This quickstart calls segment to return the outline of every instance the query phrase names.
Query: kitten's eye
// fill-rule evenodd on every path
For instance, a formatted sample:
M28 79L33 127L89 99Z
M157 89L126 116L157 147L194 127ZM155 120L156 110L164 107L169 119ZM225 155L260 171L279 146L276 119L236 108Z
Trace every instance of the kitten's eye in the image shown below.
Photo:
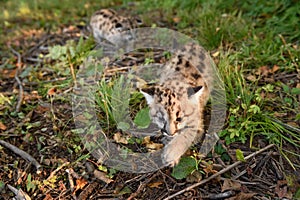
M178 122L181 122L183 120L181 119L183 118L180 117L176 118L177 123Z

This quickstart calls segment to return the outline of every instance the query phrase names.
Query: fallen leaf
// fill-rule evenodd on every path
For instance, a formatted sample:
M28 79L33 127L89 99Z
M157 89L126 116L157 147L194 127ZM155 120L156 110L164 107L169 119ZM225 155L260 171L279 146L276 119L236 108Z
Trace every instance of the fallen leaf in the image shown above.
M237 182L233 181L229 179L225 179L222 186L222 192L226 191L227 190L232 190L239 191L241 188L241 184Z
M75 186L76 190L81 189L82 189L86 186L88 182L83 178L80 178L76 180L76 188Z
M46 193L44 199L42 200L53 200L53 197L50 195L52 194Z
M6 130L7 128L6 124L5 126L0 120L0 129L2 130Z
M274 114L274 117L283 117L287 116L287 113L284 113L274 112L273 116Z
M150 136L147 136L143 138L143 140L142 144L145 145L148 150L158 150L162 148L163 148L164 145L159 143L155 143L151 141Z
M146 144L146 148L149 150L158 150L162 148L163 148L164 145L159 143L157 143L151 142L153 143Z
M203 167L203 171L206 173L207 177L209 174L213 174L217 173L217 171L213 169L213 165L209 163L202 161L204 162L200 162L205 164L205 166Z
M47 93L47 96L52 96L56 95L57 90L54 86L53 88L50 88Z
M174 17L173 20L173 22L178 23L182 20L181 19L180 17Z
M255 82L257 80L256 76L255 76L251 74L249 76L248 74L245 78L250 81L253 82Z
M273 73L274 73L280 69L278 65L274 65L271 71Z
M142 144L149 144L151 141L150 136L147 136L143 138L143 140Z
M107 174L98 170L94 170L94 176L98 179L108 184L112 182L113 182L113 180L107 177Z
M255 193L245 193L241 192L239 193L235 196L233 197L227 199L229 200L244 200L253 199L253 196L257 194Z
M275 188L275 192L279 198L281 198L286 197L287 193L287 188L288 190L287 185L287 181L285 180L279 180L278 179L277 184Z
M214 57L217 57L220 53L221 52L217 51L211 55Z
M128 144L128 143L127 139L122 136L120 132L116 133L115 133L113 137L113 138L115 141L115 142L123 144Z
M24 95L23 100L26 101L32 101L37 99L41 99L43 97L37 94L39 93L36 91L32 91L30 94L26 93Z
M269 72L269 68L266 66L262 66L260 68L259 66L257 73L259 74L257 75L267 76Z
M65 185L62 180L60 181L59 181L58 185L59 183L59 190L62 191L62 192L67 190L66 186Z
M150 183L147 185L151 188L161 188L160 185L164 184L161 182L153 182L155 183Z
M194 183L199 182L202 180L202 174L198 171L197 170L193 171L190 175L187 176L186 181L190 183Z

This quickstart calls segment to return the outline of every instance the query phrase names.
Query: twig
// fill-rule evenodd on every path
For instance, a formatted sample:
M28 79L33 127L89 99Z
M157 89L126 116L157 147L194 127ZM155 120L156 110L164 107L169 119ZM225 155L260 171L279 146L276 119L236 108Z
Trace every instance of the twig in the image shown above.
M43 171L41 169L42 167L33 157L26 152L13 145L2 140L0 140L0 145L1 145L9 149L15 153L16 154L20 156L24 159L30 162L35 166L37 170L37 174L39 174Z
M25 193L22 189L18 189L8 184L9 185L7 185L10 190L16 195L15 198L17 200L30 200L32 199L28 196L29 195Z
M61 165L56 169L52 172L51 172L49 176L46 180L50 180L53 176L55 176L56 173L64 167L70 164L68 163L70 162L66 162Z
M208 178L201 181L186 188L164 199L165 200L169 200L187 191L204 184L205 183L206 183L220 175L228 171L242 163L242 161L238 161L228 166L222 170L213 175ZM261 153L274 146L274 144L271 144L267 146L245 157L244 159L247 160Z
M23 100L23 92L24 94L23 89L22 82L20 80L18 76L21 68L21 57L20 53L13 49L10 45L10 43L8 46L9 48L13 53L14 54L18 57L17 64L17 69L14 77L18 84L19 88L19 95L17 104L16 108L16 112L19 112L20 110L21 105Z
M132 193L128 199L127 197L127 200L131 200L136 198L147 185L150 181L158 175L158 173L157 173L153 175L148 179L147 179L142 183L141 183L136 192Z

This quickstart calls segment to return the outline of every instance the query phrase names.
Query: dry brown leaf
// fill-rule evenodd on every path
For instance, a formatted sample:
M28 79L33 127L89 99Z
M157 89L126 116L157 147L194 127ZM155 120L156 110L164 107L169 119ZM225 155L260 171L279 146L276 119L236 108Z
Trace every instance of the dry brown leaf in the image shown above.
M127 139L122 136L120 132L118 132L114 134L113 138L115 141L115 142L123 144L128 144L128 143Z
M173 22L178 23L182 20L181 19L180 17L174 17L173 20Z
M6 124L5 126L0 120L0 129L2 130L6 130L7 128Z
M278 65L274 65L271 71L273 72L271 73L274 73L280 69Z
M237 182L233 181L229 179L225 179L222 186L222 192L223 192L227 190L233 190L237 191L238 189L238 192L241 188L241 184Z
M284 113L274 112L274 117L283 117L287 116L287 113Z
M150 183L149 182L148 187L153 188L162 188L160 186L164 183L160 182L153 182L155 183Z
M147 136L143 138L142 144L149 144L151 141L150 136Z
M34 112L35 111L37 113L45 113L45 112L50 110L50 108L48 107L46 107L39 105L35 108Z
M207 176L212 173L213 174L217 173L217 171L213 169L213 165L203 161L202 163L206 164L205 165L203 168L203 170L206 174Z
M146 144L146 148L150 150L158 150L162 148L163 148L164 145L163 144L151 142L152 143Z
M59 183L59 190L62 191L66 191L67 189L65 185L62 180L60 181L59 181L58 185Z
M230 200L245 200L252 199L253 196L257 194L255 193L246 193L240 192L240 193L233 197L227 199Z
M294 122L290 121L292 122L287 122L287 124L294 127L298 127L298 124L295 122Z
M54 86L53 88L50 88L47 93L48 96L52 96L56 95L57 90Z
M257 73L258 71L258 75L267 76L270 70L269 69L267 66L261 66L260 68L259 66Z
M200 182L202 179L202 175L199 171L195 171L193 172L191 173L193 174L188 175L186 179L187 182L191 183Z
M275 188L275 192L279 198L281 198L286 197L287 193L287 188L288 190L287 185L287 181L285 180L279 180L278 179L277 184Z
M30 94L26 93L25 93L23 98L25 98L22 100L26 101L30 101L38 99L40 99L43 97L37 94L39 93L36 91L32 91Z
M13 69L15 70L10 70L6 73L8 73L8 77L10 78L14 78L17 71L17 69Z
M164 145L159 143L155 143L151 141L150 136L147 136L143 138L143 140L142 144L145 145L148 150L158 150L162 148L163 148Z
M245 77L245 78L250 81L253 82L255 82L257 80L256 76L255 76L251 74L250 74Z
M52 194L46 193L44 199L42 200L53 200L53 197L50 195Z
M80 178L76 180L76 188L75 186L76 190L81 189L83 189L88 183L84 178Z
M221 52L217 51L211 55L214 57L217 57L220 53Z
M112 182L113 182L113 180L107 177L107 174L98 170L94 170L94 176L100 180L101 180L108 184Z

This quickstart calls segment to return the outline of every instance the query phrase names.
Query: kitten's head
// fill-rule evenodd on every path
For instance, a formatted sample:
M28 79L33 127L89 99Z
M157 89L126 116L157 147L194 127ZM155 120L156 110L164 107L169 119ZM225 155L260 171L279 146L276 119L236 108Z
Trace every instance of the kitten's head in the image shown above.
M155 86L153 87L144 89L143 88L141 92L145 97L150 109L150 115L153 122L157 124L164 134L166 134L170 136L174 136L177 132L184 128L198 128L196 127L189 127L189 122L195 120L199 121L199 119L192 119L193 118L198 118L199 108L199 104L201 100L201 96L203 96L204 92L207 88L203 86L183 88L181 88L181 93L175 91L165 87L161 86Z

